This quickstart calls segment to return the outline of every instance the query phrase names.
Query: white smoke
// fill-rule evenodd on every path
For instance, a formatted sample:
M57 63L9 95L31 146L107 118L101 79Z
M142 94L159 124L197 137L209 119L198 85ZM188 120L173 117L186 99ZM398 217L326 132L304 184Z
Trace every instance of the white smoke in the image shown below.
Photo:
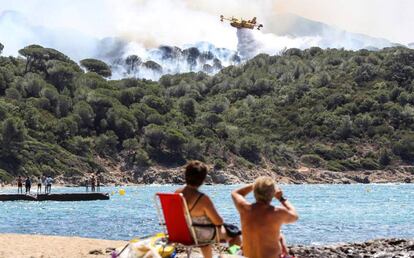
M162 74L204 71L213 74L223 67L239 63L260 53L276 54L286 48L306 48L310 47L358 49L363 48L380 48L391 45L390 41L347 32L295 16L290 16L289 21L284 23L282 16L275 16L273 12L275 0L230 0L226 1L216 0L125 0L121 2L116 0L58 0L54 1L40 0L0 0L0 42L5 45L4 55L17 55L18 50L30 44L38 44L59 50L77 61L90 57L102 59L110 64L114 70L114 78L131 77L158 79ZM258 22L264 24L263 31L243 29L238 30L219 20L219 15L242 17L249 19L257 15ZM138 64L127 64L127 58L133 54L140 58ZM171 58L166 51L175 50Z
M120 53L101 56L101 59L105 60L111 64L114 72L113 78L133 77L150 79L155 80L159 79L163 74L174 74L188 72L197 72L202 71L209 74L213 74L227 66L240 64L241 59L236 52L225 48L218 48L207 42L200 42L195 44L185 45L183 49L175 46L161 46L157 48L147 49L143 48L141 44L129 43L123 46L119 42L117 49L122 51Z

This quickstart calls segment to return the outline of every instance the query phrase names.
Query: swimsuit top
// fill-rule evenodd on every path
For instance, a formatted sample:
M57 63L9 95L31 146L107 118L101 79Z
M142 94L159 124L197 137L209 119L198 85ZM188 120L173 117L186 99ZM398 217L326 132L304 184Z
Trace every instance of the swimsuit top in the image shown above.
M205 194L201 193L200 194L192 206L189 210L190 214L191 212L194 208L195 208L199 201L204 195Z
M200 225L210 225L211 227L212 223L211 220L205 215L201 215L203 216L193 216L191 217L193 222L195 224ZM191 212L196 206L200 200L204 195L205 194L201 193L200 194L192 206L189 210L190 216L191 216Z

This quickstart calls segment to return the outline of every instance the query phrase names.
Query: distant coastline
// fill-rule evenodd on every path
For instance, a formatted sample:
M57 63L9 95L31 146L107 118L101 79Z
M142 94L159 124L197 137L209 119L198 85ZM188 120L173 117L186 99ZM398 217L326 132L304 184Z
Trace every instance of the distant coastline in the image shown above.
M253 182L259 176L272 176L279 184L349 184L362 183L366 184L371 183L410 183L414 182L414 166L402 166L386 170L368 170L348 171L338 172L321 169L305 167L301 167L297 169L288 168L268 169L249 169L229 168L225 170L211 170L207 177L206 183L211 184L236 184ZM181 167L175 168L152 168L154 167L143 170L138 170L131 173L133 182L141 184L150 184L154 183L161 184L179 184L184 183L183 175Z
M414 183L414 166L399 166L401 167L392 168L385 170L363 170L338 172L321 169L305 167L301 167L297 169L287 168L280 168L276 170L262 169L247 169L231 168L224 170L220 170L212 169L207 177L206 184L236 184L249 183L259 176L271 176L280 184L356 184L360 183L364 184L375 183ZM101 174L104 178L104 182L103 186L108 185L114 186L131 185L166 184L183 184L184 180L182 171L182 167L167 168L161 167L151 167L144 169L139 169L120 172L120 171ZM53 187L65 187L84 186L86 177L76 177L66 178L62 176L57 176ZM3 187L14 187L15 184L7 184Z

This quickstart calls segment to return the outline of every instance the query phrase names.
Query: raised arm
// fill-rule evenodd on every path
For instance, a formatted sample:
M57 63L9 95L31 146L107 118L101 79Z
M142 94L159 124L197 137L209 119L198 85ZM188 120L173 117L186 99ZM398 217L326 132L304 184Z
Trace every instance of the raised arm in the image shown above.
M276 212L279 217L282 218L283 223L292 223L298 220L299 217L297 212L293 205L286 199L283 196L283 192L279 189L277 189L275 196L276 199L279 200L282 206L281 208L276 208Z
M246 195L250 193L253 189L253 187L252 183L241 188L234 190L231 195L234 203L237 209L240 211L250 206L250 204L245 198Z

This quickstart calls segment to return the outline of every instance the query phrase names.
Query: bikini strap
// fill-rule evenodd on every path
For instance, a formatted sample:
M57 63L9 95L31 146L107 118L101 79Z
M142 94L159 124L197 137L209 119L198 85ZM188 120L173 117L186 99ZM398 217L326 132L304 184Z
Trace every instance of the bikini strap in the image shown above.
M189 210L190 213L195 207L199 201L204 195L205 194L201 193L200 194L192 206Z

